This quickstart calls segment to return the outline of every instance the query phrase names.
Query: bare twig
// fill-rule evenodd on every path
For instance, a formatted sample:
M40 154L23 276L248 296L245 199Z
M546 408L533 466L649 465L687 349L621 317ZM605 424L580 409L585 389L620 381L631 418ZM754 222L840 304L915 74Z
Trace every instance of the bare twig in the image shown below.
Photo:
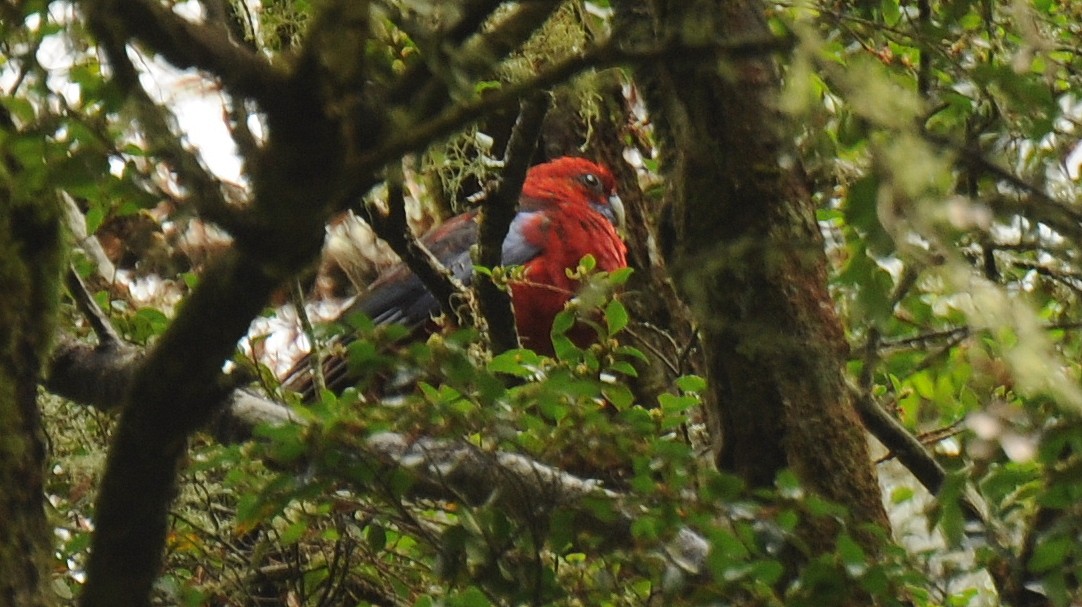
M549 106L546 93L536 93L522 101L520 113L508 142L504 156L504 165L499 186L484 202L478 237L478 263L485 268L494 268L502 263L503 243L517 211L518 201L530 160L536 147L544 117ZM479 276L475 287L480 311L486 322L493 352L497 354L520 346L509 294L493 281L491 276Z
M298 280L293 280L292 288L293 303L303 331L307 335L311 345L310 354L308 358L314 390L317 394L321 394L326 388L326 381L323 371L324 351L322 345L317 338L315 330L305 308L305 295Z
M465 300L468 290L410 231L406 218L403 179L400 165L388 166L387 186L388 190L387 212L383 213L373 205L362 205L358 210L380 238L387 242L395 252L433 295L439 303L447 317L461 323L469 319L461 317L459 303Z
M68 290L75 301L78 308L90 324L100 343L104 345L113 345L121 343L122 339L110 322L107 315L103 312L89 292L81 277L73 266L69 266L65 279Z
M76 242L95 266L99 275L106 281L112 283L117 277L117 269L104 250L99 240L93 235L88 234L84 215L73 198L65 192L59 192L65 215L65 222L74 237Z

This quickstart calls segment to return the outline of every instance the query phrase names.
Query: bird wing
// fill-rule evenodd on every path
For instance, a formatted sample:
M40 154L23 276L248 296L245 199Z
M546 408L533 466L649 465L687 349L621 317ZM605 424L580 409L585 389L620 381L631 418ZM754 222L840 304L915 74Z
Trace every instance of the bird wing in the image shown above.
M415 328L423 324L440 311L440 304L419 278L403 263L399 263L374 282L359 297L346 313L363 312L377 324L398 323ZM472 211L448 220L424 236L420 241L457 279L467 286L472 282L473 266L470 249L477 241L478 235L477 213ZM544 220L539 212L520 212L513 220L502 248L503 265L523 265L541 253L540 245L532 242L528 235L537 231L533 224Z
M440 304L424 284L405 264L400 262L387 271L360 294L341 317L346 318L358 312L365 314L377 324L401 324L418 331L435 315L440 312ZM468 286L472 281L473 270L470 249L478 237L477 211L471 211L448 220L421 238L421 242L459 281ZM546 221L540 212L519 212L512 222L503 245L502 256L504 265L523 265L535 258L542 252L541 246L531 241L531 236L540 233L538 226ZM310 371L311 361L306 355L286 375L283 383L307 400L314 398L314 387ZM342 357L332 357L324 361L323 372L327 387L336 390L346 387L350 381L347 361ZM354 341L353 335L345 334L333 340L344 346Z

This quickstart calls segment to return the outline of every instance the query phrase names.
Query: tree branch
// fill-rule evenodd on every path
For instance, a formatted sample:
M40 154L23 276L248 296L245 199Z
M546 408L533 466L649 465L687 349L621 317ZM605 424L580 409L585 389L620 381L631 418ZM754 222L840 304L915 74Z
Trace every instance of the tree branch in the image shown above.
M461 323L469 321L459 313L459 302L466 300L468 290L410 231L406 218L403 179L400 165L394 165L388 168L388 211L384 214L372 205L362 205L360 211L378 236L388 243L392 249L435 297L447 317Z
M104 31L110 32L110 37L116 40L136 39L180 69L193 68L204 70L221 79L234 93L255 99L267 108L275 105L275 99L285 82L285 75L260 55L234 43L221 27L190 23L154 0L85 0L86 12L100 34Z
M464 127L489 112L510 109L523 98L538 91L545 90L587 69L597 69L633 63L663 60L696 61L712 58L734 58L760 55L790 48L794 42L790 39L770 36L741 40L712 40L693 42L674 39L643 48L625 48L616 42L592 48L580 54L566 58L533 77L504 87L483 96L464 101L407 128L401 129L401 135L390 137L381 144L347 160L347 171L351 174L368 174L409 152L417 150ZM364 191L353 191L352 198L361 196Z
M65 276L65 280L69 293L75 301L78 308L87 319L97 337L102 344L120 344L122 339L110 322L107 316L90 294L84 282L74 267L70 266Z
M144 351L121 340L112 343L104 342L96 346L87 345L70 337L61 338L54 351L44 386L49 391L69 399L107 411L119 409L132 384L133 375L145 356Z
M405 472L410 478L408 497L460 500L470 504L491 504L522 520L535 519L539 513L558 508L571 510L575 514L579 530L617 544L630 545L634 540L629 530L635 518L630 494L605 489L601 481L584 479L516 453L482 450L464 441L413 437L387 431L365 437L345 431L322 434L321 450L342 453L374 475L350 475L350 465L318 470L321 475L346 481L359 493L371 492L378 479ZM125 392L136 379L140 358L138 349L118 350L66 341L54 358L46 387L57 395L100 408L116 407L116 394ZM243 389L234 390L220 398L221 413L209 428L223 440L245 440L258 425L308 424L285 406ZM710 544L689 529L682 529L662 550L682 574L698 574L704 566ZM596 499L613 504L611 517L599 517Z
M548 108L547 94L539 92L523 100L519 116L508 142L504 156L504 165L499 186L484 202L479 228L478 246L478 264L489 269L501 265L503 244L518 207L518 201L528 168L539 138L543 121ZM480 312L486 323L493 353L497 354L520 346L510 297L507 292L493 281L491 275L477 276L475 287Z
M135 372L128 390L121 391L125 405L110 450L95 513L96 530L87 567L87 581L80 602L83 607L113 605L145 605L158 572L167 528L167 511L176 490L176 472L185 452L188 434L207 423L230 390L224 385L221 367L280 279L259 269L262 265L246 255L230 252L209 269L176 318Z
M474 77L481 73L488 74L498 59L523 42L531 32L518 30L516 34L509 31L509 24L520 24L526 21L532 21L534 26L539 26L560 3L548 1L521 3L514 16L504 20L493 32L478 33L483 24L503 2L498 0L472 0L462 3L460 19L435 40L421 49L426 61L413 64L391 90L388 95L390 102L399 105L410 105L418 116L430 117L449 100L449 88L454 85L455 79L463 69L452 65L452 59L448 57L446 49L453 48L487 49L488 70L477 72L481 68L474 66ZM499 39L500 43L490 42L489 39ZM460 49L459 54L470 54Z
M66 192L59 192L66 225L75 239L76 245L83 250L86 255L94 265L99 275L109 284L117 279L117 268L109 258L96 236L87 233L86 219L75 200Z

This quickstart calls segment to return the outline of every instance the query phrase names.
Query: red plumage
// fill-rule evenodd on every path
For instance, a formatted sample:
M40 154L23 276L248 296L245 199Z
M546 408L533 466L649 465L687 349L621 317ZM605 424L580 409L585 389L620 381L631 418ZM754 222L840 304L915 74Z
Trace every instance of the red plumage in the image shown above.
M597 270L612 271L626 267L626 248L616 229L623 221L623 206L615 190L615 179L606 168L582 158L563 157L532 167L527 173L519 203L519 208L503 244L502 264L524 266L524 279L511 284L511 296L518 330L524 346L546 354L552 354L550 332L554 318L577 292L580 285L567 276L567 270L575 268L586 254L594 256ZM361 293L343 316L362 311L378 323L402 323L414 328L426 326L433 315L439 313L439 303L403 263L388 271ZM472 276L470 248L478 240L477 211L473 210L448 220L424 236L420 241L458 278L468 285ZM311 389L306 370L309 363L302 360L287 377L286 383L305 392ZM343 364L339 360L326 375L329 388L340 389L348 385ZM583 327L576 327L569 336L582 347L595 336Z
M523 263L526 281L510 285L517 327L524 346L546 354L552 354L550 331L555 317L576 293L579 285L567 275L567 269L576 267L582 258L589 254L595 258L598 270L611 271L626 267L626 247L617 232L617 224L623 222L623 207L615 193L615 180L607 169L583 159L565 157L530 169L523 187L519 215L532 209L540 209L537 216L522 226L522 237L539 247L540 253ZM594 336L579 330L571 336L581 347ZM597 184L585 183L588 174L597 179ZM519 237L512 230L507 239Z

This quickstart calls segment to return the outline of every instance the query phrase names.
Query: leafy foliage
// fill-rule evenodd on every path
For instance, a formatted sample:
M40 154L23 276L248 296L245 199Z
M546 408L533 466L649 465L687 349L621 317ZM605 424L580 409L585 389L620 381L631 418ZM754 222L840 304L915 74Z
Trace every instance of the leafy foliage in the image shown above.
M882 554L868 554L842 505L824 503L784 475L773 491L753 491L710 466L700 400L708 388L698 376L686 375L649 401L630 386L645 356L621 340L638 325L615 290L627 275L595 276L587 259L577 271L597 286L557 320L554 359L521 349L489 357L470 330L442 334L422 343L404 343L400 332L355 319L349 357L364 373L356 388L293 408L306 424L259 428L255 442L226 446L204 435L193 446L173 517L159 601L185 605L252 603L262 598L307 605L358 604L460 605L521 604L613 605L730 603L828 605L875 596L882 604L976 605L993 592L973 574L991 570L1040 588L1054 606L1078 601L1080 564L1079 375L1080 212L1078 126L1082 111L1078 38L1082 7L1071 0L818 2L770 5L773 30L796 44L782 62L785 91L780 103L793 121L835 270L830 284L852 347L848 370L859 386L929 445L948 474L937 495L929 497L903 474L882 465L896 530L907 550L884 544ZM16 177L0 167L21 198L60 190L89 234L119 245L104 252L115 272L102 277L102 257L77 247L75 264L125 339L153 345L215 248L194 243L213 215L190 201L194 185L184 181L182 136L171 116L157 122L110 77L73 7L29 2L3 8L0 28L0 103L19 129L0 131L0 151L23 169ZM379 2L366 51L386 83L429 60L446 72L452 94L475 99L529 77L558 49L579 48L606 33L608 2L567 2L525 49L496 69L474 56L444 57L423 37L400 27L415 10L438 22L439 2ZM456 441L484 457L513 453L604 483L619 497L513 508L514 483L472 488L425 487L406 465L391 471L374 459L370 441L391 433ZM44 409L51 441L49 493L58 540L55 586L62 599L79 594L93 514L93 497L112 418L48 398ZM421 173L436 176L428 186L457 204L465 184L479 184L492 173L491 139L479 123L426 151ZM313 3L273 1L244 26L245 42L284 59L320 12ZM801 525L814 517L836 521L835 551L816 555L800 544ZM690 563L673 545L689 529L712 547L702 563ZM586 75L574 94L588 125L602 109ZM597 329L598 343L579 349L564 335L578 321ZM259 128L261 118L230 107L233 132ZM63 324L74 334L90 332L78 315L66 309ZM279 388L271 368L253 369L272 393ZM966 502L975 494L985 514L978 525ZM928 508L935 530L929 536L920 511ZM235 362L252 367L252 351Z
M1078 160L1077 156L1078 54L1067 41L1076 33L1077 6L1068 2L981 3L977 2L909 3L889 0L850 10L823 2L807 10L777 13L777 28L797 32L802 41L789 72L785 106L812 126L801 134L822 201L820 219L834 237L832 254L839 269L833 286L854 348L853 372L868 377L865 387L915 432L924 434L943 464L958 473L940 492L936 519L943 533L955 546L968 541L959 501L969 485L980 488L998 537L966 567L998 566L1023 554L1030 574L1041 580L1052 604L1066 604L1077 591L1066 572L1074 566L1060 532L1074 517L1060 508L1048 509L1048 498L1074 484L1052 471L1073 465L1076 450L1056 438L1077 416L1077 250Z

